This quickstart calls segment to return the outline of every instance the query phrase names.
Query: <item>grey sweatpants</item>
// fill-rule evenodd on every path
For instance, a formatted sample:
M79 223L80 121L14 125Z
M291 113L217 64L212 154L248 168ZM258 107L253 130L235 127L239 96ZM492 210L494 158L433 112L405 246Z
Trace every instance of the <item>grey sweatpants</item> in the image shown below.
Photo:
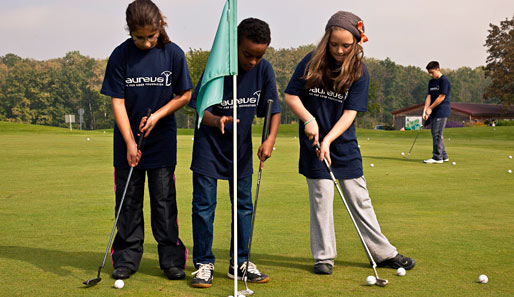
M309 191L310 209L310 232L311 252L316 263L328 263L334 266L334 260L337 255L333 215L334 187L333 181L329 179L311 179L307 178L307 182ZM363 177L352 179L343 179L339 180L343 194L359 229L369 249L372 256L376 263L396 256L397 250L382 233L371 202L366 185L366 181Z

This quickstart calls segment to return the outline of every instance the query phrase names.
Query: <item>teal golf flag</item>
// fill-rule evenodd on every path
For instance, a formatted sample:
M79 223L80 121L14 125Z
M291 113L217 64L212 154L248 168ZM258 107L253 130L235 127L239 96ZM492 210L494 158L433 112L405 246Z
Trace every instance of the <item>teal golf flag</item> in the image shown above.
M237 75L238 68L237 59L237 0L227 0L224 7L217 31L206 66L200 86L199 92L197 98L196 107L198 115L198 128L199 128L205 111L208 107L219 103L223 100L224 82L224 76Z

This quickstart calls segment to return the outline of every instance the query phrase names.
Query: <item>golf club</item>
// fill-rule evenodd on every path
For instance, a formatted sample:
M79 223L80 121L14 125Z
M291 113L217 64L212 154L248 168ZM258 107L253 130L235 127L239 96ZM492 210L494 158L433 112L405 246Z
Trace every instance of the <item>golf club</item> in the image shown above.
M83 284L90 287L95 285L101 281L100 273L105 264L106 260L112 241L113 237L121 211L127 190L131 177L134 167L130 167L129 173L127 179L124 189L119 208L115 218L115 220L110 236L104 257L102 263L99 267L97 277L84 281ZM139 151L144 137L144 133L140 133L137 145L137 150ZM151 116L151 109L148 109L147 118Z
M256 190L255 198L254 207L252 215L251 230L249 241L248 250L248 256L242 278L244 282L245 286L245 290L238 291L238 295L249 296L255 294L252 290L248 288L247 283L247 273L250 260L250 254L252 242L255 219L257 207L258 197L262 172L263 166L263 161L260 161ZM262 144L268 138L270 130L271 113L273 100L268 98L266 108L266 113L264 121L262 137Z
M344 197L340 187L326 158L323 158L326 167L329 172L330 176L336 187L351 219L358 234L360 238L362 244L368 256L372 263L372 267L376 278L376 285L381 286L385 286L388 284L388 280L379 278L378 274L376 269L377 265L372 256L369 250L367 245L364 240L362 235L350 210ZM319 144L316 144L316 150L321 151Z
M422 122L422 124L419 129L417 133L413 143L409 151L407 156L405 156L402 152L402 157L407 159L409 158L414 145L415 144L418 137L420 133L422 128L429 123L429 119L431 118L429 118L424 122Z

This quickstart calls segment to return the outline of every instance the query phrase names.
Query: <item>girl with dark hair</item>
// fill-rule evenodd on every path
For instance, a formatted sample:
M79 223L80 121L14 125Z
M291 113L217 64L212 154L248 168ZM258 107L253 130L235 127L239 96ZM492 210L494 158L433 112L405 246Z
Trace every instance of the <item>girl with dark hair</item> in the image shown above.
M176 164L176 125L174 113L190 101L192 85L184 53L177 45L170 41L165 29L167 24L158 7L151 0L137 0L128 5L126 12L126 21L130 37L115 49L109 58L101 93L111 97L115 120L114 131L114 157L116 204L115 213L117 213L128 176L129 168L134 167L131 179L127 189L123 207L119 215L118 231L114 240L111 253L114 269L112 276L116 279L126 279L138 269L143 253L144 231L143 206L145 179L147 175L150 198L152 231L157 243L160 267L169 279L183 279L185 275L184 270L187 258L187 249L179 238L174 171ZM142 146L142 151L137 149L135 138L140 132L146 136ZM154 111L147 119L145 115L148 109Z
M299 172L306 177L309 192L310 206L310 236L312 254L315 261L314 274L331 274L335 259L337 255L333 216L334 185L322 160L326 158L340 184L352 214L375 261L381 266L410 269L414 267L415 261L399 254L382 233L374 212L363 175L362 160L356 137L354 122L357 112L367 111L369 80L369 76L366 66L362 63L363 49L360 43L367 41L362 20L351 12L339 11L331 17L325 29L325 34L315 50L307 55L298 65L285 91L285 102L301 120L299 127L300 151ZM319 143L321 151L316 151L314 146Z

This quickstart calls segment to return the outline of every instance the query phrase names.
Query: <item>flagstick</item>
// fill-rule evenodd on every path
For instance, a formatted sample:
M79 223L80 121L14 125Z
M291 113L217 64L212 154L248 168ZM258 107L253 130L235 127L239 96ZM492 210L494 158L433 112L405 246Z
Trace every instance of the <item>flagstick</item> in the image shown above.
M237 246L238 240L237 199L238 198L237 193L237 162L238 158L237 147L237 75L233 75L233 198L233 236L234 240L233 247L234 275L234 297L238 297L238 292L237 288L238 282L238 251Z

